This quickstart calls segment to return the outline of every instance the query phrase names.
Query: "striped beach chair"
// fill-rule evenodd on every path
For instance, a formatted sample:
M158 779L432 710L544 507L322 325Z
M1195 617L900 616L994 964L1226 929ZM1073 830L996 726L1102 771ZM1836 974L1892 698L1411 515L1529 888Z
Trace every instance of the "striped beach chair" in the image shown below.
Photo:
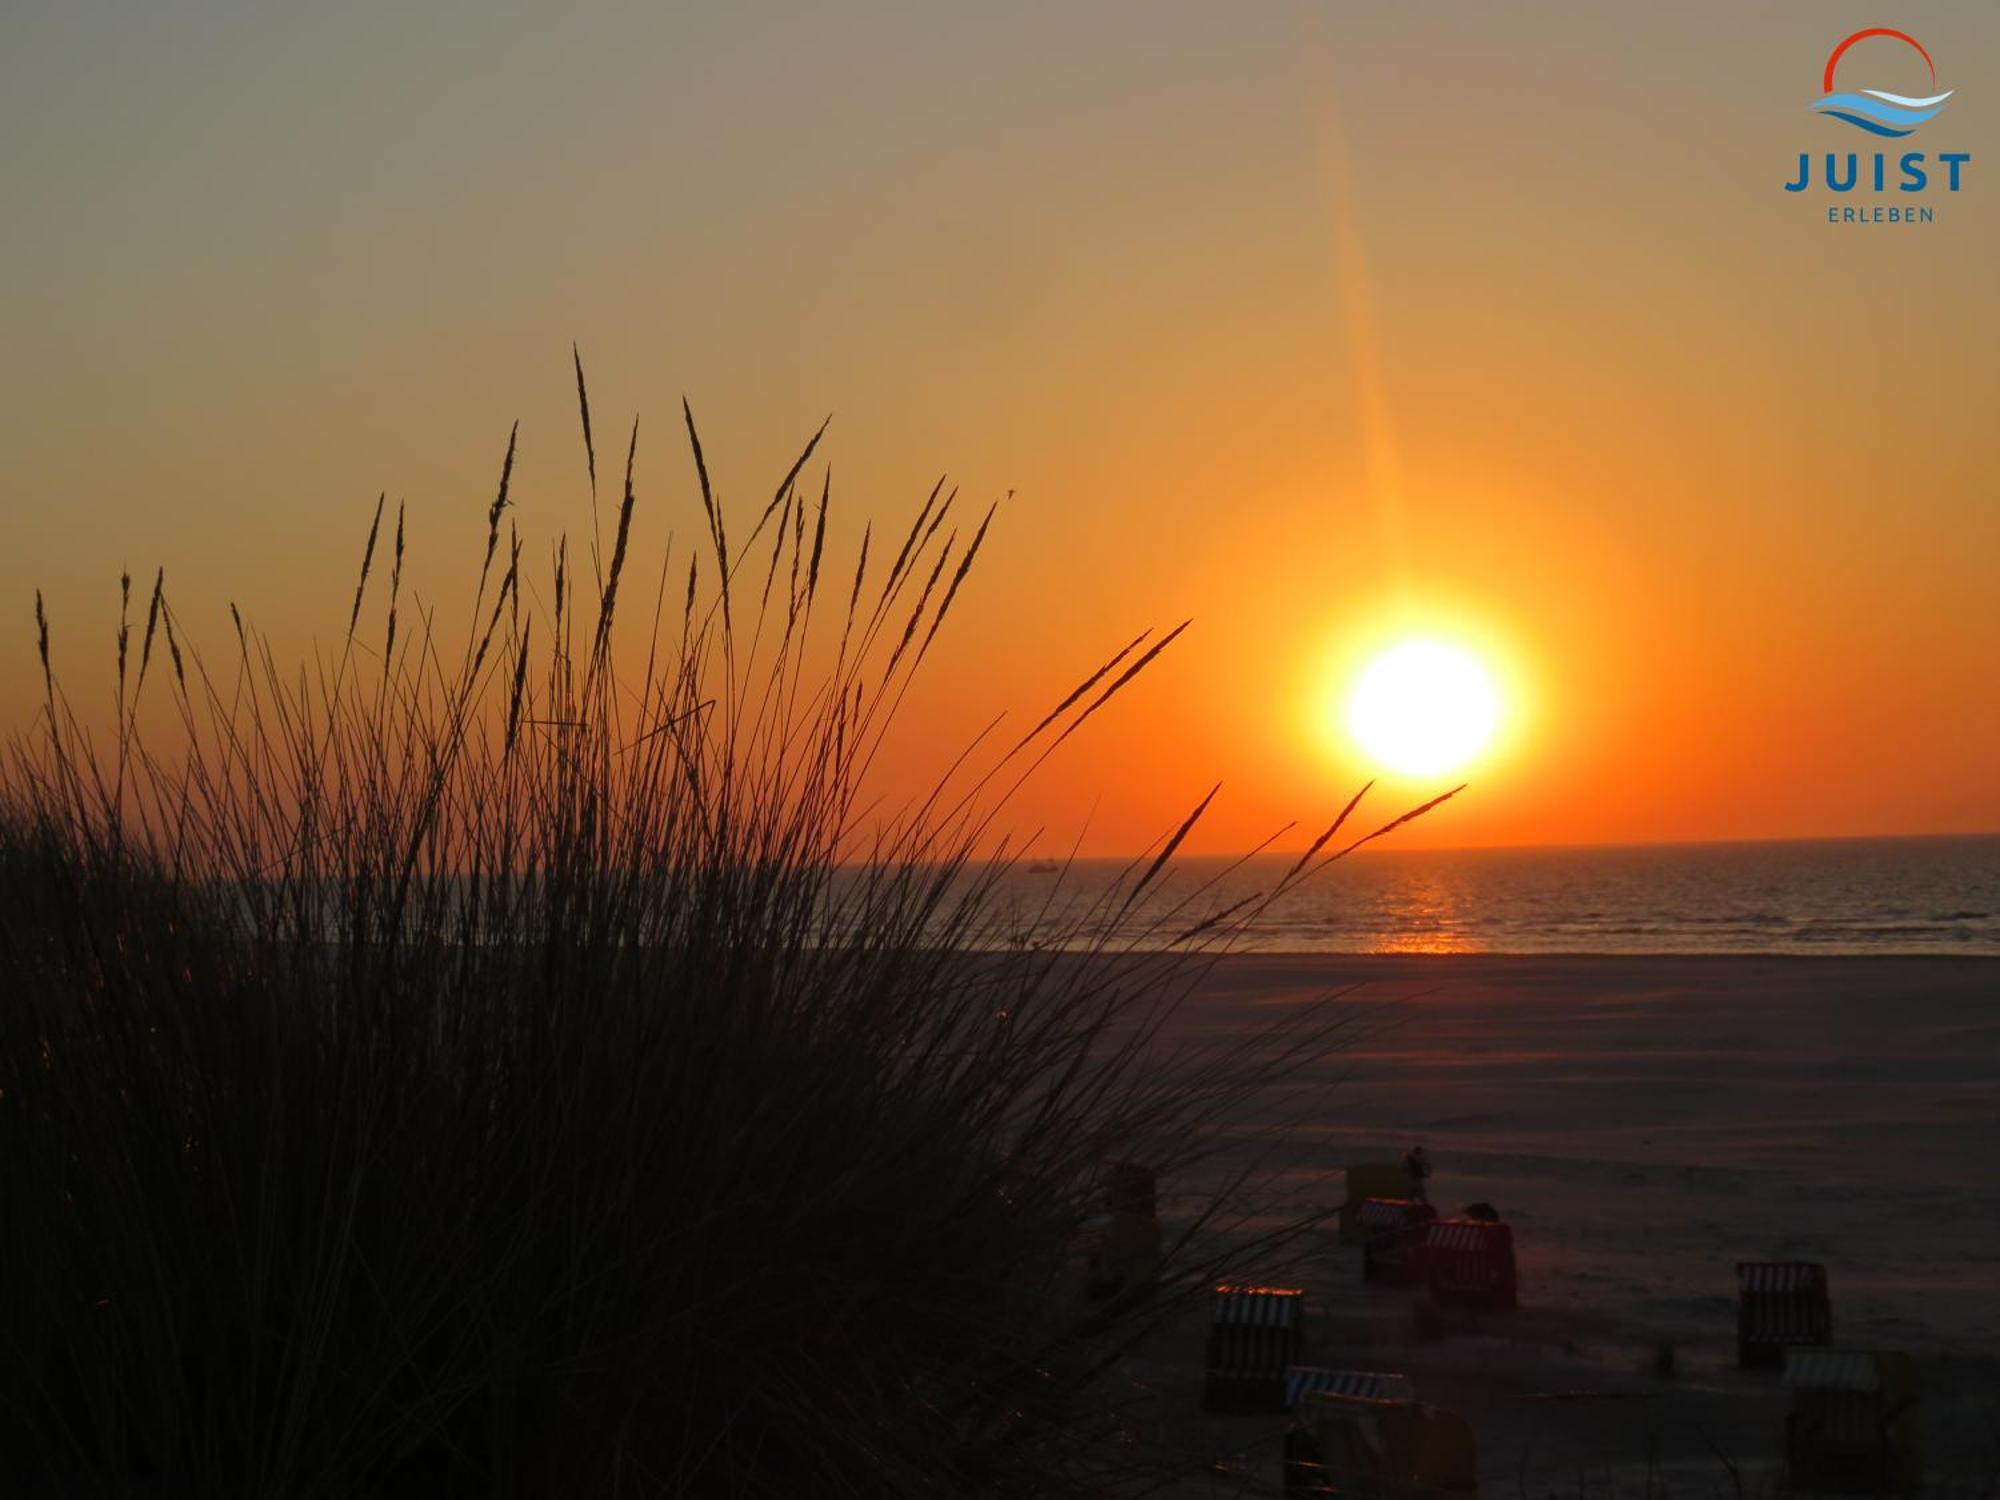
M1308 1394L1330 1394L1378 1400L1415 1400L1415 1390L1408 1376L1401 1373L1337 1370L1295 1364L1285 1371L1285 1407L1295 1409Z
M1349 1163L1345 1169L1345 1198L1338 1212L1338 1229L1340 1244L1362 1244L1366 1236L1358 1220L1362 1209L1370 1199L1397 1199L1405 1197L1410 1192L1410 1179L1401 1162Z
M1427 1226L1438 1218L1432 1206L1411 1199L1366 1199L1355 1218L1363 1240L1363 1275L1366 1282L1408 1286L1423 1281L1422 1247Z
M1513 1309L1517 1304L1516 1264L1511 1228L1504 1223L1464 1219L1440 1219L1426 1226L1422 1246L1424 1278L1438 1304L1490 1310Z
M1785 1444L1792 1486L1802 1489L1836 1488L1847 1493L1894 1495L1915 1494L1923 1482L1921 1412L1916 1367L1908 1355L1897 1351L1792 1347L1785 1353L1785 1380L1793 1395Z
M1736 1267L1739 1289L1739 1366L1743 1368L1778 1368L1784 1365L1787 1348L1824 1346L1831 1341L1831 1317L1826 1268L1820 1263L1800 1261L1739 1262Z
M1280 1410L1284 1405L1287 1369L1297 1363L1304 1339L1304 1294L1300 1288L1222 1285L1214 1289L1203 1402L1211 1410Z
M1428 1205L1401 1198L1371 1198L1363 1202L1357 1211L1356 1222L1363 1234L1372 1238L1403 1227L1415 1218L1426 1220L1436 1218L1435 1210Z

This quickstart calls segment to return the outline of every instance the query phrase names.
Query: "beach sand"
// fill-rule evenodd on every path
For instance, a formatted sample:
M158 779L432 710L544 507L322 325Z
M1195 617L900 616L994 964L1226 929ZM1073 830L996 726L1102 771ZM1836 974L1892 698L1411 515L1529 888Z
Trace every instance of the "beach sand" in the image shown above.
M1265 1125L1284 1122L1260 1204L1274 1215L1337 1204L1345 1161L1397 1158L1421 1140L1436 1162L1430 1197L1443 1213L1481 1199L1496 1206L1517 1235L1521 1307L1514 1313L1446 1317L1443 1337L1418 1337L1411 1293L1363 1286L1358 1252L1319 1234L1289 1274L1310 1293L1310 1364L1408 1371L1423 1399L1466 1415L1478 1431L1482 1488L1512 1495L1770 1493L1777 1481L1787 1396L1778 1377L1735 1369L1736 1260L1808 1258L1828 1265L1837 1344L1906 1349L1920 1362L1934 1493L1983 1493L2000 1473L2000 962L1889 957L1372 957L1250 955L1223 960L1178 1018L1181 1037L1223 1037L1346 985L1363 1035L1267 1097ZM1130 1364L1173 1428L1218 1457L1217 1494L1276 1487L1279 1419L1193 1416L1205 1326L1190 1321ZM1671 1343L1675 1373L1653 1374L1655 1351ZM1172 1230L1176 1185L1163 1183L1163 1216Z

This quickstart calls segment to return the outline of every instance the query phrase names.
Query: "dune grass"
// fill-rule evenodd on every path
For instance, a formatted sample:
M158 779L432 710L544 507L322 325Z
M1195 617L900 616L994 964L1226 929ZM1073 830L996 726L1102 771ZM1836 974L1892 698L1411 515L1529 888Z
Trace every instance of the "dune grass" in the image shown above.
M524 602L524 551L509 514L513 439L486 519L472 617L453 628L411 602L401 517L377 504L340 650L292 670L239 618L228 654L197 653L157 575L140 615L123 581L114 729L93 734L66 698L38 599L44 711L0 775L0 1451L28 1492L251 1495L859 1495L1104 1493L1145 1484L1168 1460L1125 1442L1101 1371L1187 1298L1303 1227L1227 1242L1204 1231L1229 1205L1222 1191L1170 1238L1159 1292L1090 1304L1076 1295L1078 1243L1110 1161L1187 1172L1248 1095L1338 1039L1331 1010L1163 1068L1160 1023L1249 914L1151 899L1196 810L1103 904L1027 941L990 899L1011 857L997 820L1014 785L1171 643L1148 631L1103 663L1017 744L990 734L914 805L875 802L868 771L977 558L993 512L969 522L941 483L907 528L836 566L827 543L828 484L806 481L817 435L737 539L687 416L704 543L666 563L638 641L629 622L637 426L602 545L549 555L545 611ZM1350 804L1288 880L1335 859ZM599 471L579 361L578 390L593 497Z

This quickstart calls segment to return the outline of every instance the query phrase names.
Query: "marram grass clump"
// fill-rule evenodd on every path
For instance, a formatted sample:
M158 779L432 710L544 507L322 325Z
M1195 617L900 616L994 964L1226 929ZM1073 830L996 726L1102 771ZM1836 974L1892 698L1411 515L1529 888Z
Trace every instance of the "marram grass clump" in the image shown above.
M1115 1492L1153 1482L1170 1458L1111 1440L1121 1420L1103 1373L1161 1318L1263 1245L1206 1234L1225 1197L1170 1234L1159 1291L1094 1303L1077 1296L1079 1237L1110 1161L1142 1159L1172 1182L1248 1095L1330 1042L1330 1011L1227 1049L1160 1059L1164 1019L1249 914L1148 900L1193 817L1134 868L1116 896L1058 933L1023 942L990 901L1010 854L994 823L1010 789L1173 639L1143 634L1095 670L1027 735L893 815L869 791L868 769L972 569L993 512L968 525L941 484L888 546L869 536L838 565L827 542L828 484L806 481L816 437L739 538L732 536L688 418L704 545L669 565L639 641L626 640L638 429L604 549L551 552L545 613L523 601L524 552L508 513L514 442L485 522L473 616L453 629L410 603L401 510L386 537L378 502L340 651L305 673L285 669L232 607L233 650L198 653L157 575L139 622L123 582L115 723L94 735L63 693L50 621L35 611L46 701L0 772L0 1439L16 1492L133 1495L1044 1495ZM1334 825L1288 879L1338 857ZM597 469L578 364L590 483Z

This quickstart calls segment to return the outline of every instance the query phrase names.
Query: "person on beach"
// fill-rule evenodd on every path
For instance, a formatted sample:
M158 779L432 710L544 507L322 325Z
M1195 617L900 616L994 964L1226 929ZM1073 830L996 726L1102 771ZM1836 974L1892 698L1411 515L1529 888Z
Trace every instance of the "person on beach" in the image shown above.
M1426 1181L1432 1173L1432 1164L1424 1147L1419 1143L1404 1157L1404 1167L1409 1183L1408 1196L1411 1201L1420 1203L1427 1202Z

